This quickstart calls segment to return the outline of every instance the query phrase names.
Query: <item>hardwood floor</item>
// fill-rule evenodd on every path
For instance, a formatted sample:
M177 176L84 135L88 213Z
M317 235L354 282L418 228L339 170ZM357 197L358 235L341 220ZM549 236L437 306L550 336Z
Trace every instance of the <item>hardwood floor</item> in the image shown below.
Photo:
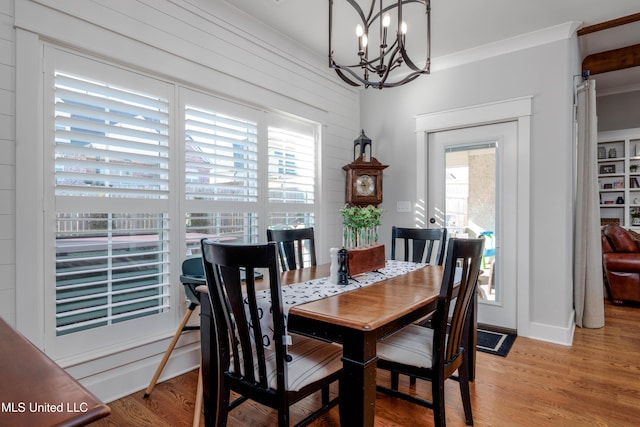
M510 426L608 426L612 427L637 426L640 415L640 307L620 307L606 303L606 326L601 329L586 329L576 328L573 346L569 347L518 337L507 358L478 353L476 382L471 385L472 402L475 426L505 427ZM91 426L190 426L192 422L197 376L197 370L157 385L149 399L143 399L143 390L109 404L113 414ZM433 426L432 411L382 394L378 394L376 405L376 427ZM230 413L229 426L271 427L276 425L275 412L252 402L246 402ZM447 422L449 426L464 426L463 412L457 383L449 380L446 385ZM317 427L339 427L338 408L334 409L311 425ZM294 423L300 420L311 402L305 401L293 406L291 413ZM430 396L429 384L419 381L415 392ZM379 370L379 382L388 382L388 375ZM404 378L403 386L409 388L408 380Z

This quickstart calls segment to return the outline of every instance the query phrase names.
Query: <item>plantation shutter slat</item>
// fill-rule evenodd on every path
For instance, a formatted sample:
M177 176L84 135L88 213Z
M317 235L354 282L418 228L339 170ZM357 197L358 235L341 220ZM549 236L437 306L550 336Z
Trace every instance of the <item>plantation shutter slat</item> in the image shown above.
M55 196L87 201L82 212L67 212L62 198L56 205L56 335L60 336L165 312L169 309L170 283L168 275L169 243L169 220L166 212L147 212L149 199L166 200L169 195L169 101L165 98L76 76L55 73ZM129 206L143 213L93 212L94 198L127 198Z
M257 122L248 119L232 116L190 105L185 106L185 137L186 199L216 200L220 201L257 202L258 188Z
M137 197L146 192L145 198L166 198L169 184L168 139L168 100L138 93L133 91L58 73L55 78L56 97L55 102L55 121L56 195L96 195L95 188L100 188L99 197Z
M268 133L269 141L269 202L276 203L315 204L315 140L313 134L304 134L281 128L269 127Z

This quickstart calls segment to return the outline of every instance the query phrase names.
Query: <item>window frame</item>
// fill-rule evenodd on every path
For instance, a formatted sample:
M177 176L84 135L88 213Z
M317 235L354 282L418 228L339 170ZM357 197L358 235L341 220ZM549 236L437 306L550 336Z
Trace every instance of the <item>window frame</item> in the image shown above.
M25 277L38 278L35 288L18 293L16 310L39 310L35 317L24 313L17 317L17 321L46 353L65 366L116 353L172 335L184 314L184 292L178 280L181 262L185 257L186 238L184 225L179 227L170 226L171 258L169 273L171 278L170 308L160 323L155 315L148 324L143 320L137 319L135 328L146 332L131 337L121 336L114 332L108 333L115 339L107 344L94 333L86 341L75 334L52 338L51 327L47 325L51 318L55 289L50 280L55 276L55 263L51 261L51 252L55 246L54 231L55 200L53 182L53 144L50 145L54 127L48 104L52 98L53 76L49 71L55 69L55 63L50 56L54 53L117 69L166 84L171 98L170 119L170 201L178 193L180 202L169 202L166 208L172 224L183 223L185 212L206 205L184 200L184 150L180 142L184 134L184 121L177 118L183 117L182 99L187 91L197 92L206 97L255 112L259 119L258 162L266 166L266 130L270 121L287 115L221 97L217 94L188 87L177 80L171 81L70 49L20 36L17 44L33 47L32 55L39 51L42 59L35 59L43 73L29 72L26 78L20 79L19 87L34 78L41 79L42 84L35 87L28 85L26 104L36 105L42 121L35 132L23 132L19 135L38 134L33 140L34 150L28 153L22 149L17 159L18 168L26 164L43 166L35 173L39 180L16 187L34 192L31 202L37 211L29 217L42 219L34 232L23 233L26 222L22 222L23 229L19 231L20 236L36 237L38 251L33 262L25 263L17 262L18 266L35 265L37 271ZM261 166L257 204L259 213L258 240L265 243L268 211L283 211L283 204L274 205L267 202L267 167ZM148 208L131 209L126 199L95 200L94 212L109 208L106 212L146 212ZM315 149L315 199L319 200L320 166L319 161L321 124L310 120L294 118L314 127ZM72 211L82 207L82 203L69 197L65 202L65 210ZM305 206L318 223L318 204ZM32 242L18 245L18 253L29 253ZM19 109L23 130L27 109L23 107ZM232 208L224 203L218 202L216 209ZM163 202L153 201L152 205L159 209ZM17 175L18 179L32 175L22 173ZM74 61L64 61L69 69ZM300 209L300 205L295 205L292 210ZM125 328L131 322L124 322Z

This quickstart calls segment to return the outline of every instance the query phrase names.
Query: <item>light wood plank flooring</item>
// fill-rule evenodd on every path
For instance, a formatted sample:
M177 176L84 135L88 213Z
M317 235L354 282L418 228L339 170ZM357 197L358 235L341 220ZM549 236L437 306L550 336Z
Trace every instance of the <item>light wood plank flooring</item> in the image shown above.
M471 389L475 425L496 427L527 426L609 426L614 427L637 426L640 419L640 307L619 307L606 303L606 326L601 329L576 329L573 346L569 347L518 337L507 358L478 353L477 378ZM143 399L143 390L109 404L113 413L107 418L93 424L93 426L147 426L160 427L191 426L197 378L197 370L157 385L149 399ZM378 393L376 404L376 427L432 426L433 422L431 411ZM246 402L230 414L229 426L273 427L277 418L272 410L250 402ZM446 392L447 421L449 426L465 426L457 382L447 381ZM334 409L312 425L318 427L339 427L338 408ZM293 422L300 420L312 402L304 401L291 407ZM415 392L430 395L429 384L419 381ZM388 375L379 370L379 381L388 382ZM408 381L405 377L403 387L408 388Z

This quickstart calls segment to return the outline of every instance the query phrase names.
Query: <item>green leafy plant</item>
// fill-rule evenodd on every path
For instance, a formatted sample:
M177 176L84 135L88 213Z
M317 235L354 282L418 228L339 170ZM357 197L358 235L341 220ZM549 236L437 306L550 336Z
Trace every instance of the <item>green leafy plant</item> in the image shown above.
M381 218L383 210L372 205L364 207L347 205L340 210L343 220L343 246L347 248L365 247L377 243L378 239L378 227L381 223Z

